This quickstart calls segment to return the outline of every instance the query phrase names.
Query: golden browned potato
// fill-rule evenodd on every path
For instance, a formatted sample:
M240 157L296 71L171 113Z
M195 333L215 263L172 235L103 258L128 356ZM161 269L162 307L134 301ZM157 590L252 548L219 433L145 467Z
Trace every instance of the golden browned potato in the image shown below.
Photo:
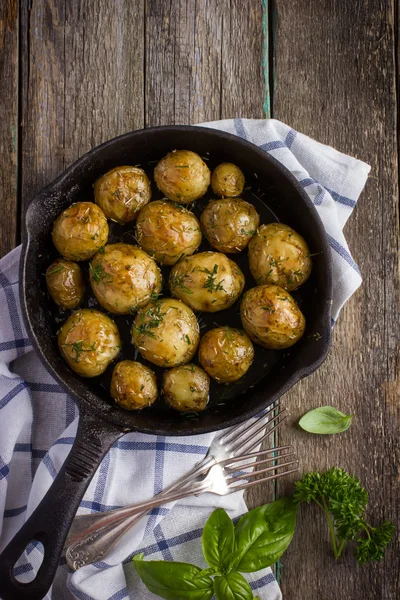
M137 312L132 329L132 341L144 358L161 367L172 367L189 362L195 354L199 340L199 326L196 318L192 310L181 301L170 298L163 298L149 304Z
M80 309L71 315L58 332L58 346L62 356L72 370L84 377L94 377L104 372L120 351L121 343L117 326L108 316L96 310L88 309Z
M258 286L249 290L244 294L241 304L240 311L242 323L246 332L253 341L259 345L271 349L284 349L293 345L303 336L305 329L305 318L292 296L284 289L275 285L268 284Z
M250 240L248 248L249 267L257 284L268 283L278 285L291 292L302 284L310 277L312 266L309 249L303 237L287 225L279 223L270 223L259 228L255 236Z
M170 274L169 284L172 295L181 299L189 306L195 310L207 312L216 312L230 307L242 293L245 281L244 276L240 269L236 264L223 254L215 252L203 252L184 258L173 267Z
M235 197L240 196L244 188L245 180L243 173L239 167L232 163L222 163L215 168L212 174L211 180L211 184L213 191L217 196L224 197Z
M210 171L205 163L198 154L188 150L174 150L161 159L155 168L154 173L155 181L158 187L166 197L178 203L185 204L189 203L202 197L206 192L210 183Z
M112 169L106 173L95 182L94 189L95 201L104 212L107 218L122 224L127 223L135 219L139 211L151 198L151 188L149 179L143 169L132 166L121 166Z
M95 204L91 202L79 202L73 204L61 213L54 223L52 234L53 243L60 254L64 257L71 260L81 261L90 259L99 249L107 243L109 230L106 218L102 210Z
M227 327L221 327L210 330L201 338L199 348L199 360L201 365L208 374L219 383L225 383L237 381L247 372L254 358L254 348L248 336L243 331Z
M193 213L183 207L164 200L148 203L139 213L136 224L136 238L140 246L159 263L170 266L175 264L182 256L190 255L194 253L200 245L202 238L199 222Z
M156 377L153 371L146 366L136 361L125 360L118 363L115 367L112 376L110 391L112 397L119 406L128 410L135 410L144 408L153 404L157 398L158 394Z
M46 272L46 282L49 293L56 304L65 309L76 309L82 303L85 289L82 272L78 264L74 262L59 258L54 261L48 268Z
M237 253L242 251L247 245L252 236L255 234L260 222L260 218L254 206L239 198L231 199L227 198L216 200L211 200L203 212L200 219L203 233L209 242L216 250L226 253Z
M205 409L208 401L209 393L210 380L207 374L199 367L193 364L186 364L165 371L163 375L163 393L169 405L173 408L181 412L198 412Z
M100 304L107 310L116 314L126 314L133 313L139 308L143 306L160 293L162 284L162 280L160 271L154 260L138 247L123 243L105 245L102 252L97 253L90 265L90 281L95 295Z

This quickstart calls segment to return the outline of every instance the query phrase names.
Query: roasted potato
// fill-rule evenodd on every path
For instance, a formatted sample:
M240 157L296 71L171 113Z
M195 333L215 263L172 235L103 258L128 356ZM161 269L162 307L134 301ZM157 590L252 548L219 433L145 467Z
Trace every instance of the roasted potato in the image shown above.
M140 246L160 264L172 266L183 256L190 255L194 253L200 245L202 238L199 222L193 213L183 207L164 200L148 203L139 213L136 224L136 238Z
M123 243L105 245L102 252L97 253L90 265L90 281L95 295L100 304L107 310L116 314L126 314L133 313L139 308L143 306L160 293L162 285L162 280L160 271L154 260L138 247Z
M232 163L222 163L215 168L211 177L211 184L214 194L221 197L235 197L240 196L244 188L245 180L244 175L240 168Z
M102 210L95 204L91 202L79 202L73 204L61 213L54 223L52 234L52 239L55 246L59 253L64 257L71 260L81 261L90 259L99 249L107 243L109 230L106 218Z
M214 379L220 383L225 383L237 381L247 372L254 358L254 348L249 338L243 331L227 327L221 327L210 330L201 338L199 348L199 361L205 371Z
M157 186L166 197L178 203L185 204L189 203L202 197L206 192L210 183L210 171L205 163L198 154L188 150L174 150L161 159L154 169L154 176Z
M305 329L305 318L292 296L283 288L275 285L265 284L250 289L244 294L241 304L240 311L243 327L248 335L257 344L268 349L284 349L293 345L303 336Z
M254 206L239 198L230 199L225 198L217 200L211 200L203 212L200 219L202 230L210 245L220 252L229 253L237 253L244 250L252 236L255 234L260 222L260 218Z
M189 257L185 257L172 268L169 280L169 284L172 295L182 300L193 309L208 312L216 312L230 307L242 293L245 281L243 273L237 265L223 254L215 252L202 252Z
M106 173L95 182L94 189L95 201L104 212L107 218L118 223L123 224L133 221L142 207L151 200L151 188L149 179L143 169L132 166L121 166L112 169Z
M292 291L304 283L310 276L312 265L309 248L303 237L287 225L279 223L270 223L259 228L256 234L249 242L248 251L249 266L252 274L257 284L271 283L282 287L288 291Z
M165 371L163 375L163 393L169 405L173 408L181 412L198 412L205 409L208 401L210 380L207 374L199 367L193 364L186 364Z
M76 309L82 303L85 289L84 281L81 269L77 263L65 259L59 258L50 265L46 271L46 282L49 293L57 305L66 309Z
M121 343L117 326L108 316L96 310L88 309L80 309L72 314L62 326L57 335L59 349L62 356L72 370L84 377L94 377L104 372L120 351Z
M136 361L125 360L118 362L113 371L110 390L111 395L115 401L119 406L128 410L138 410L149 406L154 403L158 396L157 383L154 372L146 366Z
M132 341L144 358L161 367L172 367L189 362L196 352L199 340L199 326L196 318L192 310L181 301L170 298L163 298L149 304L137 312L132 329Z

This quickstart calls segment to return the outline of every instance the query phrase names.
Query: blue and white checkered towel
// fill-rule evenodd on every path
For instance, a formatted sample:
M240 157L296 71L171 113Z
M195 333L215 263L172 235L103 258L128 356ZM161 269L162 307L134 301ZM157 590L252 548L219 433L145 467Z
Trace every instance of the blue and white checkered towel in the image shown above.
M17 248L0 261L0 446L0 551L4 547L36 506L51 484L73 443L77 425L77 410L73 402L45 370L33 351L22 322L18 294L18 265L20 252ZM223 130L245 138L270 153L290 170L308 193L324 222L332 249L334 276L333 319L337 318L340 309L361 283L360 273L349 252L342 230L355 205L366 181L370 167L366 164L310 139L275 120L254 120L236 119L205 124L209 127ZM188 499L174 507L156 509L120 541L104 562L88 566L74 573L70 573L63 558L52 589L46 597L55 600L122 600L127 598L145 600L154 598L138 579L129 559L140 550L150 559L182 560L203 566L200 539L202 528L209 514L215 507L222 506L234 517L244 512L246 508L241 493L222 498L211 495ZM156 437L129 432L114 445L103 461L88 489L79 509L80 514L111 509L150 498L190 468L206 453L213 434L184 439ZM265 600L277 600L281 598L279 587L269 568L248 577L256 595ZM40 547L31 545L18 564L19 579L29 582L40 563Z

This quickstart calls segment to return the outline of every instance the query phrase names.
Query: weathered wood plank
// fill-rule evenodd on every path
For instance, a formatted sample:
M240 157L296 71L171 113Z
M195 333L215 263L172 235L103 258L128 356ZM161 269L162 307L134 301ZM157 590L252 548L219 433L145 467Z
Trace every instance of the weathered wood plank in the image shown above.
M18 182L17 164L18 160L18 52L19 12L17 0L4 0L0 5L0 79L1 83L0 104L0 201L2 209L2 216L0 226L0 257L11 250L17 243L18 197L17 198Z
M303 471L322 470L336 464L359 476L370 494L369 514L373 522L391 518L398 522L399 490L399 369L398 358L399 320L398 273L396 267L398 252L398 173L396 127L396 100L394 50L394 3L377 0L345 2L340 0L316 2L309 0L282 0L277 4L276 39L276 89L274 97L274 116L311 136L361 158L372 165L371 177L356 209L346 228L347 240L364 277L363 286L346 306L335 327L332 351L327 361L319 371L297 386L284 400L291 410L291 436L300 456ZM382 562L366 568L357 568L350 554L337 563L330 557L326 525L313 509L305 506L301 511L295 538L283 560L282 588L285 597L303 600L319 597L328 600L339 598L395 600L400 589L399 572L399 541L393 544ZM332 404L344 412L355 413L354 423L348 432L339 436L313 436L300 431L295 425L301 415L309 409L324 404ZM290 482L278 484L278 493L283 494L291 489Z
M266 94L262 68L263 48L262 23L263 13L261 3L254 1L243 3L238 0L228 3L207 0L201 3L196 0L155 2L147 0L146 9L146 126L180 123L192 123L236 116L264 117L263 104Z
M144 12L142 0L111 3L104 0L66 3L62 0L32 0L31 7L25 2L23 13L24 41L23 95L22 168L22 198L25 203L44 185L49 182L69 164L92 147L110 138L129 130L142 127L144 123L144 77L143 73L144 31Z

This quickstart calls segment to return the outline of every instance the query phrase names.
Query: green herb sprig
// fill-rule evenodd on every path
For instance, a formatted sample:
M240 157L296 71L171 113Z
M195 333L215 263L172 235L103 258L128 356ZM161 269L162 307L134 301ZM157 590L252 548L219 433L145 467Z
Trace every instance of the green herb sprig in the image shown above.
M365 512L368 501L368 495L358 479L340 468L333 467L324 473L312 472L305 475L295 486L294 501L299 504L303 502L309 503L314 501L326 515L334 556L339 558L347 541L356 539L357 543L355 554L359 563L364 564L369 561L380 560L383 556L384 550L394 535L395 527L389 520L374 528L366 522Z

